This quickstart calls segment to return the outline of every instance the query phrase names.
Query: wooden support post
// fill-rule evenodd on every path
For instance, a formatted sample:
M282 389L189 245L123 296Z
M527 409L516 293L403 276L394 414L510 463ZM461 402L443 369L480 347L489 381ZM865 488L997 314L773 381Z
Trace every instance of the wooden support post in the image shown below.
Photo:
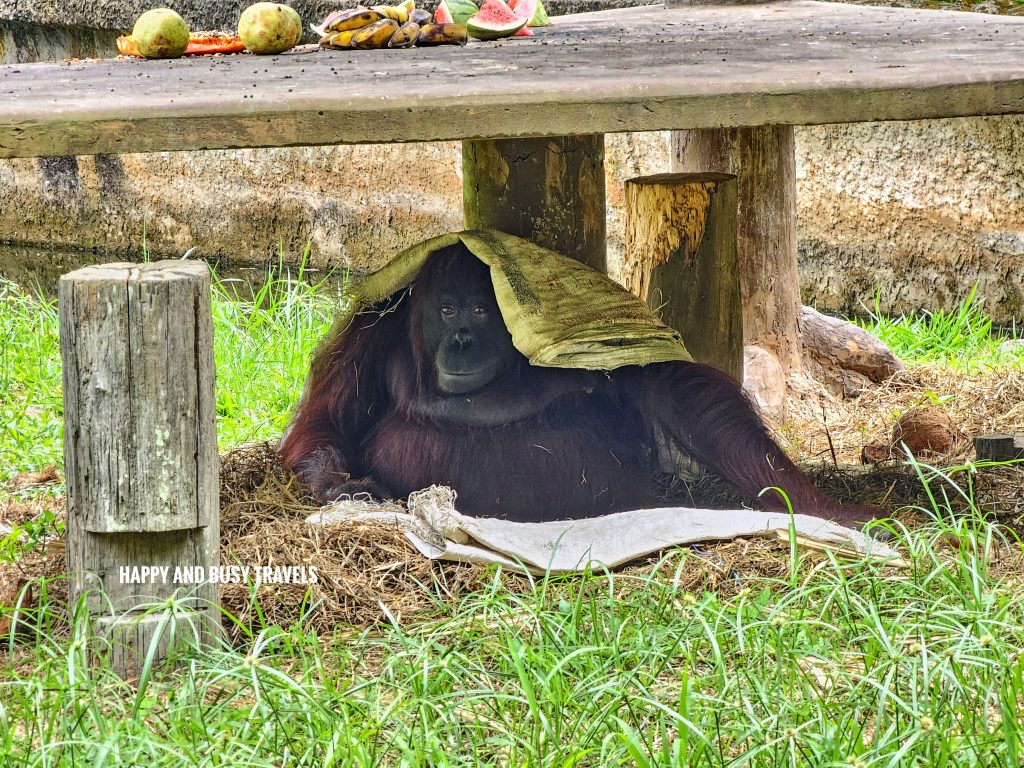
M768 416L782 420L785 416L786 379L803 371L798 320L802 306L797 269L795 155L793 126L762 126L724 129L707 129L672 132L672 169L678 172L721 172L738 176L737 240L746 365L744 386Z
M112 642L111 664L125 678L136 674L153 641L164 656L180 643L206 639L219 625L217 584L179 571L185 583L175 583L176 567L204 576L219 563L218 462L215 428L214 375L209 269L204 262L164 261L140 265L117 263L83 268L62 277L58 285L65 416L65 466L67 482L67 546L73 606L82 596L100 631ZM176 617L177 633L174 638L158 613L143 617L139 606L175 596L183 597L187 612Z
M998 462L1024 459L1024 434L989 434L987 435L980 435L974 438L974 445L978 461L994 461Z
M743 336L736 240L737 178L726 174L706 173L702 174L665 174L631 179L626 181L626 234L623 272L627 288L660 312L664 322L679 331L695 360L716 366L742 381L743 365Z
M603 134L529 139L469 140L463 142L464 220L467 229L495 229L523 237L544 247L586 263L602 273L606 272L606 220Z

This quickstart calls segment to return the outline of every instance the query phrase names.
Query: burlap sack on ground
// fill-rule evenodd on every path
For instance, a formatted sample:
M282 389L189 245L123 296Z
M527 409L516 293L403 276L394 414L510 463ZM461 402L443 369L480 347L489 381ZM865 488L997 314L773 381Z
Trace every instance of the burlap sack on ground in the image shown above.
M492 230L472 230L442 235L406 249L382 269L368 276L354 288L352 312L361 311L404 289L413 282L430 255L460 241L489 268L499 308L517 349L535 366L611 370L622 366L691 359L679 334L665 325L647 305L608 278L579 262L517 237Z
M396 505L383 509L371 502L340 498L306 519L312 524L330 526L366 522L389 525L401 531L425 558L473 564L499 564L513 571L534 573L571 573L599 565L615 568L668 548L700 542L728 540L739 537L794 537L802 547L884 559L895 565L904 565L895 549L862 533L817 517L743 509L721 510L673 507L625 511L588 519L525 523L489 518L475 518L459 514L454 490L437 486L410 494L407 512Z

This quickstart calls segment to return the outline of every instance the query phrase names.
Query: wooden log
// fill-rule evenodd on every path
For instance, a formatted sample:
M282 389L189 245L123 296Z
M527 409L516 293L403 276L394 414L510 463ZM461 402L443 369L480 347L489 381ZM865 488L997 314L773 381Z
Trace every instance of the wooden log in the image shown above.
M219 621L216 583L175 583L175 567L212 567L219 563L218 466L215 426L214 376L209 268L202 262L165 261L139 265L119 263L82 268L61 278L58 285L65 414L65 466L67 485L67 543L72 606L82 597L102 632L112 639L111 663L126 678L136 673L160 625L159 617L142 615L140 608L145 602L164 601L178 594L192 619L214 633ZM187 632L174 638L166 634L157 640L163 652L190 637Z
M978 461L1010 461L1024 458L1024 434L990 434L974 437L974 445Z
M737 236L744 344L760 347L775 356L786 375L801 371L801 362L798 323L801 308L796 255L795 170L794 135L792 126L764 126L758 127L673 131L673 170L681 172L716 172L733 174L738 177Z
M804 306L801 311L800 328L804 369L834 394L844 397L855 397L874 383L883 381L906 368L887 346L874 336L855 324L820 313L812 307Z
M534 139L468 140L463 142L464 220L467 229L495 229L517 235L557 252L584 262L602 273L606 272L606 220L603 134Z
M713 365L741 380L743 373L743 336L736 240L737 185L735 176L715 173L695 174L665 174L631 179L626 182L626 236L623 274L626 287L660 312L665 323L679 331L693 358Z

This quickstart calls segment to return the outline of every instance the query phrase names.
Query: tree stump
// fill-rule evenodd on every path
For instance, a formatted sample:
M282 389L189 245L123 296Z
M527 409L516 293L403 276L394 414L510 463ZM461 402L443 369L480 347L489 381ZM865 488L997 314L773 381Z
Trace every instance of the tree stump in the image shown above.
M713 173L695 174L665 174L631 179L626 181L626 238L624 260L624 281L627 288L661 313L664 322L680 332L693 359L719 367L740 381L743 374L743 335L736 241L737 182L735 176Z
M802 370L798 323L801 305L797 268L795 188L795 145L792 125L673 131L673 170L681 172L716 172L736 175L738 179L737 236L744 344L758 347L776 358L785 378ZM772 416L784 418L784 410Z
M600 134L534 139L467 140L463 142L464 221L467 229L494 229L522 237L544 247L583 262L604 274L606 270L606 223L604 157L604 136Z
M1024 459L1024 434L988 434L974 437L974 445L978 461L993 461L998 462Z
M214 374L209 270L204 262L164 261L139 265L119 263L82 268L61 278L58 287L63 372L67 495L67 541L71 605L83 598L101 633L111 639L113 668L126 677L136 674L154 641L162 657L179 643L205 639L219 626L217 585L204 577L219 563L218 462L215 427ZM144 603L163 602L177 594L187 613L177 617L178 635L172 638L159 613L143 616Z

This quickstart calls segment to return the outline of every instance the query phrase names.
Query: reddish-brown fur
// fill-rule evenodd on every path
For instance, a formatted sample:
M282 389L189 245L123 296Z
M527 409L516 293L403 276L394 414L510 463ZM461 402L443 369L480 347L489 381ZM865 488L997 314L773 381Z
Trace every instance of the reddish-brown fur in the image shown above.
M533 367L516 351L492 391L509 393L510 413L516 393L536 393L536 412L512 415L498 426L471 426L435 415L447 401L433 390L431 353L422 344L424 303L444 276L477 269L466 265L464 252L454 249L430 260L413 288L363 313L325 342L315 358L302 402L279 450L285 463L325 498L363 491L396 498L435 483L452 485L458 493L457 507L468 515L505 517L522 521L585 517L656 504L653 428L655 424L690 455L729 481L753 501L765 487L781 486L797 511L851 523L867 521L875 510L840 504L819 491L782 452L736 383L721 371L696 363L665 363L600 372ZM760 498L761 507L785 509L783 498L773 491Z

